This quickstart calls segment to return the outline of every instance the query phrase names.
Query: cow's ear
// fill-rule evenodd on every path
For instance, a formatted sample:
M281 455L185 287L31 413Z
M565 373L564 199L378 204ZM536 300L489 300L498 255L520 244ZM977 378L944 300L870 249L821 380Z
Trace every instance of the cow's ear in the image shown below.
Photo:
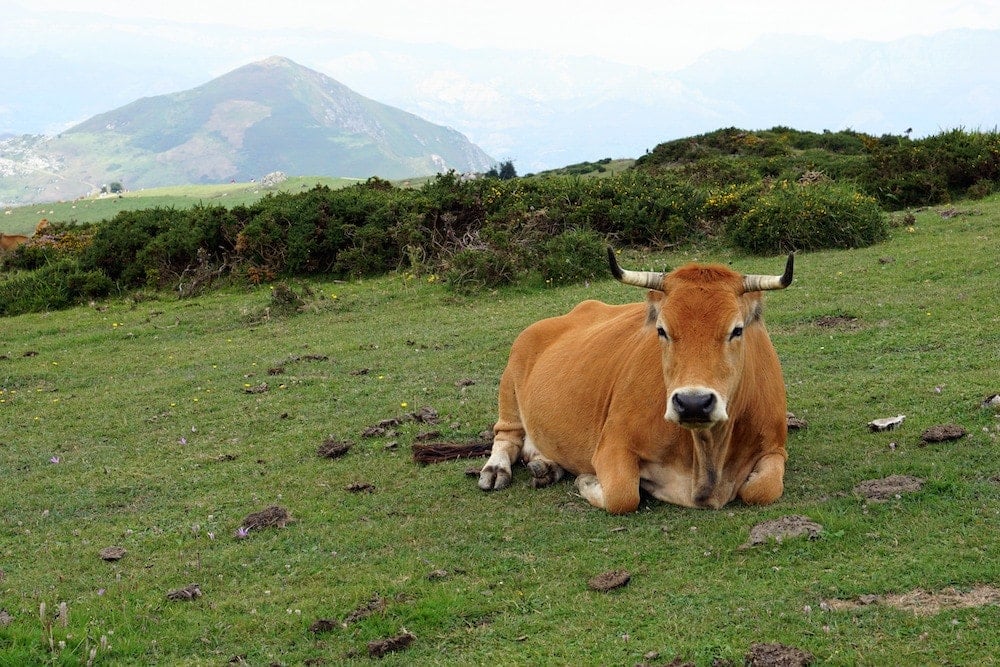
M742 297L745 323L746 327L760 320L762 313L762 301L760 292L746 294Z
M649 290L646 297L647 305L647 325L651 326L655 325L660 314L662 303L666 295L662 292L658 290Z

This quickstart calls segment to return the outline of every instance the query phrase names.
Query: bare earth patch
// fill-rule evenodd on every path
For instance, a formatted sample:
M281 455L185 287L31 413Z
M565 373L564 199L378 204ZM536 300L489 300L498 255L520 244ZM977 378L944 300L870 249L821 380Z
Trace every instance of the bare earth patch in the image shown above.
M745 666L750 667L803 667L812 663L815 659L812 654L804 650L778 643L758 643L752 645L745 659Z
M791 412L786 412L787 428L789 430L798 430L807 427L807 422L803 419L797 417Z
M918 589L902 594L874 595L862 595L855 599L843 600L834 599L825 601L828 607L838 611L851 610L873 604L880 604L921 615L932 615L947 609L972 608L993 605L1000 605L1000 588L989 585L979 585L965 592L949 587L935 593Z
M925 482L924 479L906 475L892 475L881 479L863 481L854 487L854 492L871 501L882 502L899 497L905 493L912 493L920 490Z
M380 658L391 652L400 651L405 649L417 638L411 633L405 630L401 634L388 638L380 640L367 642L369 657Z
M193 600L202 596L202 592L199 584L195 583L182 588L172 590L167 593L167 599L175 601L184 601Z
M102 559L106 561L116 561L121 559L126 553L126 549L120 546L109 546L101 549L99 554Z
M858 330L862 328L857 317L846 315L837 315L835 316L823 316L814 320L814 324L822 328L829 328L843 330Z
M750 529L749 540L739 548L744 549L765 543L772 539L780 543L785 539L805 536L810 540L818 538L823 529L821 525L804 516L798 515L791 515L759 523Z
M242 521L241 526L247 530L256 530L261 528L270 527L284 528L292 520L288 510L276 505L268 507L261 511L249 514Z
M381 612L385 610L387 606L386 601L376 594L366 603L358 607L347 616L342 623L344 627L361 620L375 613Z
M630 573L624 570L616 570L602 573L592 578L588 582L588 587L592 590L602 592L606 592L624 586L629 582L631 577Z

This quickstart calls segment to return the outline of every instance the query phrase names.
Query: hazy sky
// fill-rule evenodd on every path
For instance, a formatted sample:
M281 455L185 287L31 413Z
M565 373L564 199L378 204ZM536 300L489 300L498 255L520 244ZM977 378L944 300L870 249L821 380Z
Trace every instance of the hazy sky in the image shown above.
M860 39L887 41L910 35L924 35L952 28L1000 28L1000 0L846 0L819 2L804 0L644 0L640 1L544 0L354 0L350 2L323 0L152 0L15 0L14 4L35 12L51 12L63 23L75 22L77 13L110 22L148 19L193 24L218 24L258 30L297 28L340 30L415 43L444 43L462 48L491 47L537 50L567 55L593 55L620 62L660 69L677 69L688 65L700 54L717 48L743 48L764 34L815 35L837 40ZM280 44L268 43L261 57L280 52Z

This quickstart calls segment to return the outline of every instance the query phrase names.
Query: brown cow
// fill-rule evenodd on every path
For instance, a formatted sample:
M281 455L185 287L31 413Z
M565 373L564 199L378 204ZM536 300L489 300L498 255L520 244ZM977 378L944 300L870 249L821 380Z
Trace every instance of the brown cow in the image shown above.
M792 282L793 256L789 255L783 276L741 275L722 265L689 264L667 274L621 270L609 248L610 269L620 282L649 289L645 304L609 305L596 301L584 301L566 315L543 320L528 327L515 341L500 384L499 410L491 456L481 472L478 485L484 490L502 489L510 484L513 463L520 458L531 470L533 487L558 481L566 471L577 476L576 488L591 504L616 514L635 511L640 503L640 489L661 500L685 506L719 508L738 497L747 503L766 504L778 499L783 490L787 432L785 390L780 365L761 316L761 290L782 289Z
M22 235L17 235L7 234L0 232L0 251L5 252L11 251L18 246L27 242L30 237Z

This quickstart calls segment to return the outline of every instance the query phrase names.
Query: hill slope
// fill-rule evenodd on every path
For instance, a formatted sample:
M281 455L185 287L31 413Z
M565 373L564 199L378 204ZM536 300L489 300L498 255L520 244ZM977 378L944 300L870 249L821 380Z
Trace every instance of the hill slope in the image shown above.
M477 171L488 169L494 160L458 132L359 95L333 79L283 58L274 57L239 68L192 90L141 99L88 120L53 138L21 137L3 142L0 157L4 178L0 200L24 202L71 198L102 184L118 180L130 189L186 183L206 183L257 178L275 170L301 175L401 178L432 174L448 170Z

